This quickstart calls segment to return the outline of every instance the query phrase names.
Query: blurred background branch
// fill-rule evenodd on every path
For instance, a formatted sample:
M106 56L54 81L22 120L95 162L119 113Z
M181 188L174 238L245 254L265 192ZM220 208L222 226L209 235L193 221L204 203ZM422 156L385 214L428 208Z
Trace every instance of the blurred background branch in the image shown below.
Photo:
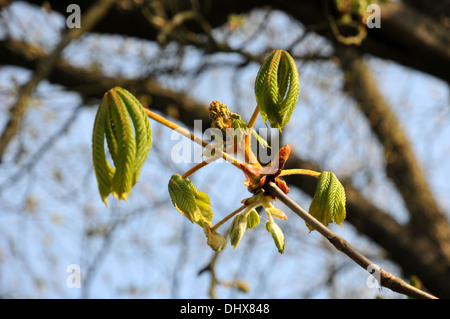
M60 1L0 1L2 32L0 36L0 93L3 131L0 172L0 210L7 226L11 223L29 235L21 238L6 228L0 240L0 262L4 270L16 263L25 266L29 250L20 239L37 243L36 237L59 238L58 229L41 222L47 218L58 222L64 234L71 233L68 249L56 248L49 258L58 268L65 258L85 261L87 269L93 269L83 297L102 296L106 292L96 291L95 280L114 282L101 267L95 269L95 249L78 251L80 239L88 246L101 247L101 241L89 231L92 225L117 223L107 218L112 213L100 206L94 183L89 152L91 123L99 100L107 90L115 86L125 87L151 109L168 116L189 128L195 128L194 120L201 120L203 130L210 126L207 107L212 100L221 100L248 120L254 107L253 82L260 62L274 48L289 50L299 66L301 86L299 102L292 125L283 130L281 140L295 147L285 167L337 171L347 193L347 221L341 231L354 238L381 262L392 262L405 277L416 275L428 291L439 297L450 297L450 240L448 189L445 182L450 171L446 159L450 153L448 138L450 123L448 88L450 77L450 8L447 1L406 0L399 2L381 1L381 28L366 28L359 14L347 15L337 1L271 1L199 0L193 1L121 0L107 2L90 25L83 21L81 29L68 30L65 25L67 4ZM125 274L119 290L133 296L189 296L199 293L187 283L204 278L191 273L212 259L203 238L181 223L173 209L160 203L168 199L165 188L170 173L183 171L186 165L172 162L168 151L173 143L165 130L152 123L156 141L152 150L155 160L145 164L139 194L129 202L130 207L119 206L114 208L119 217L146 206L148 213L133 215L131 222L117 224L102 260ZM287 295L315 297L300 288L286 288L286 294L271 289L278 281L290 283L281 273L293 276L306 287L320 260L310 266L309 257L324 249L316 236L307 235L304 225L292 223L285 226L287 252L281 260L255 229L247 244L243 241L237 250L225 251L214 267L218 278L234 277L226 282L249 281L251 296L283 297ZM210 164L200 184L218 194L212 199L215 215L232 212L229 201L220 200L224 192L238 202L245 197L244 178ZM349 264L337 260L346 270L313 277L325 286L315 296L343 296L347 290L336 287L349 272ZM317 184L311 177L285 177L297 201L306 208ZM328 15L338 22L339 34L346 36L353 34L352 24L362 25L367 33L359 45L343 45L330 28ZM0 281L0 295L7 296L15 292L8 280L15 276L6 271ZM133 278L136 264L155 270L160 276ZM44 273L27 268L36 287L50 280ZM83 13L89 14L93 5L90 1L78 1ZM37 292L60 295L67 290L48 287ZM121 256L128 256L132 250L139 261L128 265ZM225 284L215 287L216 297L227 294ZM241 250L247 252L245 266L236 262ZM226 181L227 187L213 188L212 180ZM357 283L352 287L353 296L361 294ZM283 272L272 271L272 263L282 268ZM252 287L266 288L259 296ZM207 293L208 283L197 287ZM242 276L244 267L248 267L247 278ZM323 262L325 269L337 269ZM365 285L364 276L356 281ZM300 264L305 274L297 271ZM140 291L138 281L145 285ZM30 296L25 290L19 295ZM242 293L234 290L230 296Z

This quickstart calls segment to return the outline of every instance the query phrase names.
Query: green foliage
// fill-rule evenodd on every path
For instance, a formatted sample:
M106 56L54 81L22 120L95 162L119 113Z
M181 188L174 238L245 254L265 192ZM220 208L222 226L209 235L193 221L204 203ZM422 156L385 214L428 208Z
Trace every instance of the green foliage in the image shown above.
M147 157L151 147L151 130L147 115L174 130L175 125L144 109L137 99L127 90L117 87L106 92L99 106L95 120L92 139L94 167L102 200L107 204L106 197L112 193L116 198L126 200L138 179L140 170ZM266 181L273 181L286 194L290 191L285 182L278 179L289 156L292 146L288 144L279 150L277 160L269 165L277 166L276 173L267 173L267 167L236 160L232 163L242 170L247 179L244 183L253 196L243 201L244 206L212 226L213 213L208 195L198 190L187 177L204 166L195 167L182 176L177 174L172 175L168 184L169 195L175 208L192 223L196 223L203 228L209 246L217 252L228 246L226 238L216 231L221 225L234 216L228 234L232 246L236 248L248 228L252 229L260 224L260 217L255 208L263 206L268 216L266 227L280 253L284 252L285 238L281 229L273 219L287 220L286 214L271 203L275 199L264 191ZM300 85L298 72L294 61L287 51L274 50L267 58L259 70L255 85L255 94L260 113L266 125L281 129L288 123L298 99ZM316 192L310 207L310 214L326 226L333 221L341 225L345 217L345 190L332 172L321 172ZM214 100L209 106L209 115L212 121L211 126L220 130L223 135L233 131L232 138L242 147L249 147L241 144L248 131L248 124L244 122L239 114L232 113L226 105ZM263 147L270 147L253 129L252 134ZM107 161L105 151L105 139L114 167ZM216 144L214 153L223 149L224 140ZM319 176L318 171L311 176ZM307 224L311 232L313 227Z
M251 205L247 207L243 213L236 215L231 224L229 232L230 243L235 249L239 243L244 234L247 229L252 229L260 223L260 219L258 214L254 208L255 204L251 204Z
M295 62L288 52L281 50L274 50L265 60L258 73L255 84L255 95L261 115L266 125L268 120L271 127L282 129L289 121L297 102L299 96L300 84L298 71Z
M279 209L272 206L270 207L265 207L266 212L272 216L278 219L283 220L287 220L287 218L284 212Z
M284 252L285 242L285 238L283 233L281 229L275 222L273 219L268 219L270 220L266 223L266 227L267 231L271 233L273 239L276 246L281 254Z
M256 210L252 209L249 213L248 218L248 222L247 227L250 229L252 229L258 225L259 225L260 221L260 219L259 215Z
M183 178L181 175L175 174L170 179L168 187L170 196L173 204L178 211L192 222L194 222L202 227L206 224L210 225L213 217L209 196L205 193L197 190L192 182L187 178Z
M209 225L205 224L203 227L204 232L207 238L207 243L212 249L216 251L220 251L227 247L228 245L225 237L218 233L209 226Z
M341 225L346 216L346 206L345 208L346 197L344 188L337 178L334 173L325 171L321 173L315 193L309 209L309 213L326 226L333 221L340 225ZM307 225L310 231L314 230L314 228L308 224Z
M247 219L248 212L246 212L236 215L231 224L229 233L230 241L230 242L234 249L236 248L248 227L248 217Z
M97 112L94 124L92 140L92 144L93 164L98 184L100 194L103 201L108 205L107 200L108 195L112 193L114 197L126 200L130 193L133 186L137 183L141 168L147 157L151 147L151 130L149 121L141 104L131 93L124 89L117 87L106 92L101 102ZM114 169L107 160L105 152L105 138L106 138L108 149L115 167Z

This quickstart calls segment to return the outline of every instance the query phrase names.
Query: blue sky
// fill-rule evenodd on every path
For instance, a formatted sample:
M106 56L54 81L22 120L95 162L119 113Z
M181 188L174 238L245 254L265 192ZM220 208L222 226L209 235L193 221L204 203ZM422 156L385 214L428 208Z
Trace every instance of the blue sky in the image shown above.
M213 254L200 227L191 224L174 209L169 200L167 184L172 174L185 172L193 165L172 163L169 151L177 141L170 141L170 130L152 121L153 146L140 178L127 203L109 199L110 207L106 208L100 200L92 167L90 146L95 107L83 107L71 121L70 126L25 175L15 175L23 166L33 161L33 156L83 102L77 95L43 81L34 95L24 121L24 130L11 145L4 163L0 168L0 294L11 297L72 298L84 297L101 298L208 298L209 275L197 272L208 263ZM366 287L367 273L332 248L315 232L309 234L303 222L281 204L276 204L287 213L288 221L278 223L286 234L286 252L280 256L263 224L246 234L237 249L227 248L217 262L217 275L225 281L244 280L250 285L250 293L243 294L229 288L219 287L216 295L225 298L315 298L352 295L363 298L372 298L381 292ZM300 99L291 121L286 128L282 141L292 144L296 153L307 159L311 159L342 176L352 175L352 181L362 189L362 193L390 211L401 222L407 222L404 206L390 183L380 171L383 166L382 153L353 102L341 93L342 77L338 67L331 62L299 65L301 88ZM450 211L448 196L450 137L449 91L445 83L415 71L368 56L367 61L385 97L404 127L437 197L445 211ZM114 37L86 36L65 51L63 57L79 66L96 66L107 74L129 76L171 65L177 48L168 47L163 53L165 58L155 63L155 56L161 56L154 44ZM255 105L253 85L259 66L252 64L238 74L227 68L213 68L194 79L161 76L160 81L172 88L188 91L191 96L207 104L217 99L248 120ZM249 196L243 184L244 176L231 165L216 163L208 166L192 177L193 184L210 195L216 221L240 206L240 201ZM10 29L15 37L48 47L56 43L57 28L65 21L57 15L48 22L40 13L15 4L15 15L1 18L11 22ZM385 268L398 275L399 267L384 259L381 251L344 222L342 228L333 224L332 229ZM25 82L30 73L20 68L0 67L0 110L3 115L14 100L18 83ZM302 34L301 26L292 26L286 16L276 12L267 22L271 45L282 48ZM303 44L296 47L296 54L329 50L327 43L314 36L308 36ZM84 281L81 289L71 289L66 286L68 264L80 264ZM244 27L231 37L230 43L237 47L262 15L255 12ZM187 71L202 62L200 53L191 47L186 53L190 62L182 65ZM270 40L260 35L245 48L255 53ZM307 210L311 199L294 189L289 194ZM335 270L333 292L322 287L329 269ZM209 62L235 63L237 56L213 56ZM117 225L107 242L100 235L110 225ZM15 17L30 17L18 25ZM381 295L400 297L384 289ZM217 39L223 38L224 30L216 30ZM7 118L2 115L0 123L3 127ZM32 18L40 24L26 23ZM264 127L259 119L255 127Z

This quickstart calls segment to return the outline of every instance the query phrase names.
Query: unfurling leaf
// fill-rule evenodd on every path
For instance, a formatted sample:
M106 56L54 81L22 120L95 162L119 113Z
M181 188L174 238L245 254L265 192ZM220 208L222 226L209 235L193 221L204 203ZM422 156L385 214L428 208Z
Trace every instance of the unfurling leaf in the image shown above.
M205 224L203 227L204 232L207 238L207 244L215 251L220 251L224 249L228 245L226 240L225 237L215 231L213 231L211 227L209 225Z
M126 200L130 193L133 186L137 183L141 168L147 157L151 147L151 132L150 123L140 102L129 92L122 88L117 87L106 92L101 102L97 112L94 124L92 140L92 144L93 164L98 184L100 194L103 201L108 205L107 200L108 195L112 193L114 197ZM105 138L106 138L108 150L114 164L114 169L106 159L105 150Z
M281 254L284 252L285 240L284 235L280 227L275 223L273 219L271 219L266 223L266 227L267 231L271 233L273 239L276 246Z
M175 174L170 179L168 187L170 196L173 204L178 211L192 222L194 222L202 227L206 224L210 225L213 217L210 200L207 194L197 190L192 182L187 178L183 178L181 175Z
M309 209L309 213L326 226L331 222L335 222L339 225L341 225L346 216L346 206L345 208L346 197L344 188L333 172L324 172L320 175L315 194ZM314 228L308 224L307 225L310 231L314 230Z
M287 220L287 218L284 212L277 208L275 208L270 200L270 198L266 196L267 197L263 197L262 204L264 208L269 216L269 218L272 217L274 217L281 220Z
M300 86L298 71L295 62L288 52L281 50L274 50L265 60L258 73L255 84L255 95L259 110L266 125L268 127L267 119L272 127L282 129L288 123L297 102L299 96Z
M260 223L260 219L259 215L255 209L254 209L250 211L247 218L248 220L247 227L251 229L252 229Z
M192 222L194 222L195 218L195 213L197 209L197 205L195 199L195 197L187 181L179 175L175 174L170 179L168 187L170 196L173 204L178 211Z
M266 212L276 218L282 220L287 220L287 218L284 212L279 209L272 206L273 207L265 207Z
M229 233L230 241L230 242L234 249L236 248L248 227L248 212L246 212L236 215L231 224Z

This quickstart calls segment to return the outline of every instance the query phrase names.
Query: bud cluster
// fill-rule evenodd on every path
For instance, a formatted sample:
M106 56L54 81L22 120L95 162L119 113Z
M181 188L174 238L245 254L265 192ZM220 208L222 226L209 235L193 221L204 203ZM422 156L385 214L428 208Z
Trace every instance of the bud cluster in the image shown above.
M209 116L212 120L211 127L220 129L221 131L225 132L226 129L232 127L232 121L241 119L240 115L234 113L229 110L228 106L216 100L210 104L209 111Z

